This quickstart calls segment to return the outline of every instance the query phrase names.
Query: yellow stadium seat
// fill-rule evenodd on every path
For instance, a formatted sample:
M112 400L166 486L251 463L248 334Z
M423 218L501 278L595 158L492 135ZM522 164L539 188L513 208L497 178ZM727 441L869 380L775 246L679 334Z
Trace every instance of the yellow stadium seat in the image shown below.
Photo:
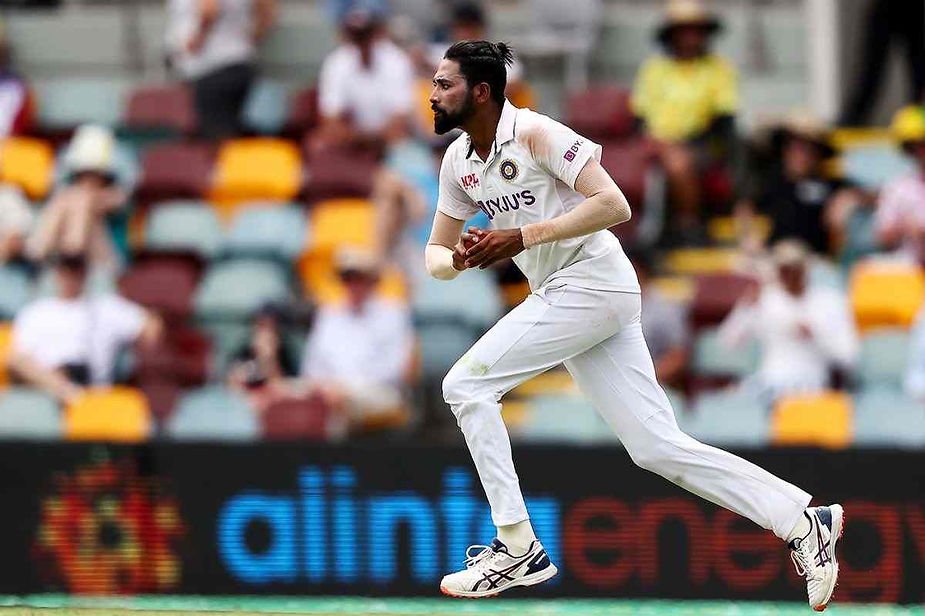
M822 393L784 397L778 401L774 409L772 420L772 442L778 445L799 446L816 446L832 448L843 448L851 443L853 432L853 408L850 396L839 392L820 392Z
M720 216L710 220L708 224L708 233L711 239L720 243L735 243L739 238L740 233L735 217L731 216ZM770 217L759 215L752 218L752 224L756 233L762 240L766 240L770 236L771 226L771 222Z
M537 98L534 90L527 83L521 83L512 90L509 86L507 94L509 99L513 105L519 108L524 108L537 110Z
M18 185L32 200L44 198L48 193L51 187L54 167L54 153L51 145L44 141L32 138L14 137L0 141L0 182Z
M695 292L695 281L692 277L678 276L664 276L651 279L651 285L667 298L678 303L687 304L693 299Z
M840 151L859 147L875 145L889 145L895 142L892 134L888 129L876 127L856 127L854 128L840 128L833 130L830 136L830 142L834 148Z
M0 389L4 388L9 384L8 371L7 366L11 348L12 336L12 325L9 323L0 323Z
M373 248L376 223L375 205L366 199L333 199L316 204L311 212L312 241L309 252L334 252L338 247L347 246Z
M208 199L214 203L225 221L232 216L237 205L245 201L264 200L288 201L296 197L301 187L302 175L301 157L297 146L287 141L268 138L230 140L222 145L217 156L212 185Z
M551 370L541 374L523 383L514 389L511 393L519 397L528 397L541 395L545 395L569 393L577 393L578 389L569 373L564 370Z
M925 298L925 274L916 266L902 263L875 261L865 261L855 266L851 274L849 296L858 328L863 331L876 327L886 327L895 326L907 328L913 323Z
M736 264L738 253L735 249L717 248L693 248L691 249L679 249L671 251L665 257L664 264L667 269L676 274L687 275L710 273L727 272L733 270Z
M330 304L339 302L344 300L346 296L345 288L338 278L333 266L329 261L303 260L301 272L303 287L318 304ZM382 275L376 291L377 295L382 298L396 301L405 302L408 298L408 289L403 275L396 268L386 268Z
M507 307L513 307L521 303L531 292L528 282L523 281L513 283L503 284L500 288L503 300Z
M65 435L67 439L80 441L139 442L146 440L151 432L151 415L147 400L140 391L126 387L91 389L65 409Z

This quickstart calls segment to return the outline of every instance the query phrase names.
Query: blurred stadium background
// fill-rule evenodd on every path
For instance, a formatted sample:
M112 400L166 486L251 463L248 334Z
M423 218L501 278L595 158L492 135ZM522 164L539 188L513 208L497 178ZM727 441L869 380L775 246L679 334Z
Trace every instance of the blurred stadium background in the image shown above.
M645 0L500 0L473 4L446 0L216 0L216 21L195 44L195 2L152 0L7 0L0 2L5 66L0 75L0 464L4 481L0 511L0 613L118 613L120 609L330 613L632 613L789 614L805 608L800 582L778 540L636 468L561 368L539 376L506 395L505 412L534 525L563 574L536 591L542 601L458 604L436 599L439 576L458 565L468 543L487 542L494 532L467 451L441 395L441 377L476 338L530 291L510 263L440 284L421 275L421 255L435 207L437 170L445 141L431 135L428 97L434 57L456 34L481 30L521 52L511 99L563 120L605 146L603 162L630 198L634 221L614 231L644 271L644 306L652 306L646 333L681 426L703 441L731 449L813 492L819 502L841 501L849 513L836 614L921 613L925 587L925 329L918 321L925 294L925 196L923 3L849 0L720 0L707 4ZM706 30L714 18L722 27L705 40L734 69L721 106L694 80L686 92L683 70L655 77L654 92L692 104L677 110L641 97L641 68L663 50L655 34L688 25ZM776 288L775 275L790 266L806 272L787 319L818 304L837 315L808 334L774 330L765 312L744 336L731 335L730 314ZM226 34L225 10L261 23L266 35L246 44L234 67L246 72L218 85L183 63ZM392 39L391 60L362 75L328 59L333 49ZM706 119L684 134L657 134L653 105L672 123L696 106ZM820 382L789 382L804 369L825 371ZM678 162L673 145L695 155L693 168ZM713 120L732 118L732 133L713 132ZM696 191L678 194L693 169Z

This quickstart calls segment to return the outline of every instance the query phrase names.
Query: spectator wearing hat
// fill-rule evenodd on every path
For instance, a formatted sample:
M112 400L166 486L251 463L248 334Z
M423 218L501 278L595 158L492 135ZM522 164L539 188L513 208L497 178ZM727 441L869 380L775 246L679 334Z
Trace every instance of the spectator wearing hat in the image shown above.
M812 116L803 112L794 112L774 132L772 140L774 162L766 181L751 190L751 194L737 205L737 213L747 230L751 227L752 216L756 211L769 217L771 222L770 243L789 238L799 239L817 253L826 254L832 251L835 221L844 216L836 217L834 210L842 203L856 200L857 192L840 179L830 177L825 173L824 164L836 152L829 142L829 128Z
M35 114L35 101L31 89L23 76L13 70L11 60L12 51L6 33L5 24L0 21L0 137L4 137L27 133L33 127Z
M705 8L699 0L670 0L656 37L666 53L647 60L640 69L634 87L631 102L632 108L647 132L657 142L661 160L668 176L672 204L676 210L675 221L682 232L697 228L701 193L700 171L726 158L734 136L734 119L739 103L736 71L730 63L710 51L710 38L722 29L719 20Z
M313 139L313 147L340 146L367 148L377 152L383 145L401 140L409 134L411 117L413 111L414 75L413 63L407 54L384 35L381 19L377 13L365 10L354 10L346 15L341 26L344 40L323 62L319 79L319 106L322 122Z
M10 262L22 261L25 257L25 246L35 218L30 205L18 187L11 185L0 185L0 265Z
M775 244L772 254L776 275L744 296L719 328L720 342L732 349L752 339L758 340L761 356L758 371L746 386L755 387L760 395L770 403L780 395L821 390L832 386L834 373L845 375L853 368L858 352L858 341L849 307L845 298L833 288L812 285L809 276L810 254L807 246L799 240L787 239Z
M892 122L892 132L904 151L916 162L916 168L913 172L890 181L883 187L877 205L874 222L877 238L882 247L889 250L898 249L903 256L925 263L925 107L911 105L897 112Z
M107 217L123 207L127 199L126 192L116 185L115 158L115 140L109 128L85 124L77 130L65 154L66 184L52 195L41 215L27 246L30 257L40 262L56 254L69 253L86 254L92 266L99 266L113 270L117 269L118 261L106 222Z
M255 75L255 60L258 46L272 26L276 17L276 0L170 0L168 7L167 43L172 65L191 86L202 135L210 139L230 138L240 133L240 116Z
M406 307L377 298L375 293L380 273L379 262L369 253L349 248L337 255L338 274L346 290L346 300L341 304L320 306L308 338L300 372L314 389L322 392L330 405L347 415L354 426L375 424L384 417L394 415L403 405L404 391L412 361L414 338L410 315Z
M56 295L34 301L19 312L14 322L9 367L14 376L24 383L41 389L65 403L73 401L87 385L112 385L118 352L124 346L136 342L153 349L161 336L163 328L159 318L141 307L116 295L95 295L91 297L85 294L88 262L81 253L60 255L55 259Z

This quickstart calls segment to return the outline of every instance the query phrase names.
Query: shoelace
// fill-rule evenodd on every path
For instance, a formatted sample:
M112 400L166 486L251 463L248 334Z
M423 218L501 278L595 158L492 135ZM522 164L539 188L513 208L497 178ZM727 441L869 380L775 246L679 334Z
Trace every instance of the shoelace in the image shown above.
M806 564L805 556L799 548L795 550L791 550L790 555L792 561L798 574L802 577L807 578L808 568Z
M471 568L485 559L493 558L501 553L499 552L495 552L490 546L484 545L472 545L467 548L466 553L466 558L464 563L467 568ZM478 553L472 554L472 550L478 550Z

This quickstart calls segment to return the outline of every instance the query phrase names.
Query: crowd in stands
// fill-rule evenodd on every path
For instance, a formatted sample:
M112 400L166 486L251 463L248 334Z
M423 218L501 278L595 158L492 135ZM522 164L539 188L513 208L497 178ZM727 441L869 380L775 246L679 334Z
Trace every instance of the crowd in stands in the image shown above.
M365 435L452 434L451 416L440 399L440 381L447 370L500 315L530 291L510 262L442 284L423 275L423 249L436 206L437 170L448 139L434 135L427 95L434 66L451 41L488 36L489 3L457 2L426 24L401 12L402 2L333 0L325 6L341 41L323 61L317 82L291 92L287 107L273 111L259 106L257 51L272 31L278 8L274 0L169 0L165 53L176 81L165 85L139 84L126 103L120 126L86 124L64 131L36 125L29 82L9 68L10 51L0 38L0 431L8 435L127 440L150 438L247 440L257 438L334 440ZM634 211L632 222L614 229L637 268L643 292L643 327L660 379L666 385L682 426L711 443L762 445L766 443L925 445L925 228L925 110L916 93L888 127L829 127L802 109L746 134L736 123L740 102L735 63L712 50L723 23L699 0L670 0L653 37L653 54L630 87L598 82L565 97L563 121L603 145L603 164L622 187ZM505 418L516 438L589 441L613 439L560 368L524 384L505 397ZM528 67L518 62L510 71L507 95L517 105L536 106Z

